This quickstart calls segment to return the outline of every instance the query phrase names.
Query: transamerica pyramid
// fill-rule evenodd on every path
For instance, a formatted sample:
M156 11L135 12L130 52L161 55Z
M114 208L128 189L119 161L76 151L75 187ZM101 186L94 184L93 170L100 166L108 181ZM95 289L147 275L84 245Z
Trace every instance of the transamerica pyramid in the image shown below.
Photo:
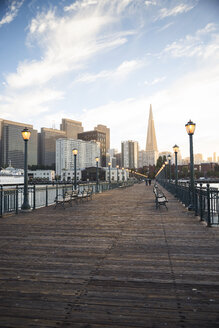
M157 143L155 131L153 115L152 110L152 105L150 105L149 117L148 122L147 138L146 145L146 151L158 151L157 147Z
M158 150L156 137L154 123L153 115L152 110L152 105L150 105L149 116L148 123L147 136L146 145L146 149L147 165L155 165L158 157Z

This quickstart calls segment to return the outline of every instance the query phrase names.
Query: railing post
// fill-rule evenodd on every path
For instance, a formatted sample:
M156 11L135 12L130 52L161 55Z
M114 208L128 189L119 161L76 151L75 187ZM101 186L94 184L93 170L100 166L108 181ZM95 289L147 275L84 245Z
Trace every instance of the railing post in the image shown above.
M34 183L33 190L33 210L35 210L36 206L36 186Z
M18 185L16 185L15 196L15 211L17 215L18 213Z
M191 204L191 184L192 183L188 182L188 200L189 202L188 207L189 209L189 205Z
M48 186L46 184L46 208L48 205Z
M58 196L58 183L56 183L56 199ZM72 190L73 190L73 189L72 188Z
M202 183L200 183L200 192L199 199L200 213L200 218L201 222L203 219L203 198L202 200L203 195L202 188Z
M0 217L2 217L3 211L3 188L1 184L0 193Z
M195 216L198 216L198 194L197 185L195 182L194 187L194 196L195 200L194 198L195 212Z
M210 213L211 215L210 210L210 191L209 184L207 184L207 226L211 226L211 217Z

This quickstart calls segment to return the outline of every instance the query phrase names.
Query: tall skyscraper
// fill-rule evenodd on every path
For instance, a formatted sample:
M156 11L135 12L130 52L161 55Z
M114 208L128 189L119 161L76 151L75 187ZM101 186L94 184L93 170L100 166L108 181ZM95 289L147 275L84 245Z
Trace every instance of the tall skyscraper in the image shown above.
M122 162L122 166L125 168L131 168L129 169L138 168L138 161L139 149L138 142L129 140L130 141L125 141L121 143Z
M158 150L156 137L154 123L153 115L152 110L152 105L150 105L149 117L148 122L147 136L146 145L146 151L147 165L155 165L158 157Z
M194 154L194 164L201 164L203 161L203 155L200 153L196 154Z
M80 139L86 141L94 141L99 142L100 146L100 165L103 167L107 166L106 165L106 134L105 132L101 132L98 130L94 130L92 131L87 131L78 134L78 139Z
M147 159L146 152L145 150L141 150L140 152L139 150L139 154L138 167L141 168L142 168L147 165Z
M65 118L64 119L63 117L62 122L60 125L60 130L64 131L66 132L66 136L67 138L76 139L78 138L78 133L82 133L84 129L83 130L82 123L80 122Z
M61 138L56 140L56 174L61 175L63 169L68 170L74 170L74 156L72 151L75 147L78 151L76 159L77 160L76 165L78 169L82 169L90 167L96 167L96 157L100 157L100 144L93 141L85 141L77 139L65 139Z
M104 132L106 135L106 152L108 152L110 148L110 128L106 128L108 127L104 125L100 125L100 124L98 125L93 129L97 131Z
M32 125L28 124L15 122L7 120L0 119L0 166L6 166L10 164L15 168L24 168L24 143L21 132L26 126L30 130L31 134L30 139L28 143L28 165L37 165L37 130L34 130Z
M39 141L38 144L38 164L46 166L51 166L51 165L55 166L56 154L56 140L59 138L64 138L66 137L66 133L67 132L54 129L46 128L41 128L41 133L38 134Z

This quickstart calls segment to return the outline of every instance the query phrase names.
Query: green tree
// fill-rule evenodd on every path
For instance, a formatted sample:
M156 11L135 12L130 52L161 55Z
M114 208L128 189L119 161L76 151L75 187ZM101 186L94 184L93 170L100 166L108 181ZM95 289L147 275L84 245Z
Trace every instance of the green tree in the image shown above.
M164 163L165 161L164 157L167 158L164 156L165 157L159 156L158 160L157 158L156 169L159 170Z

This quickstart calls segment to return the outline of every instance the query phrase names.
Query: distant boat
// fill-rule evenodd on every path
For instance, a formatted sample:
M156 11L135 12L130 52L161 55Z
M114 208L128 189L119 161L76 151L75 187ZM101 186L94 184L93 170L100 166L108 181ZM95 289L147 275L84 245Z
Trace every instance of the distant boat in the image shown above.
M24 184L24 170L22 169L16 169L9 165L10 166L6 168L1 170L0 173L0 185L17 184Z

